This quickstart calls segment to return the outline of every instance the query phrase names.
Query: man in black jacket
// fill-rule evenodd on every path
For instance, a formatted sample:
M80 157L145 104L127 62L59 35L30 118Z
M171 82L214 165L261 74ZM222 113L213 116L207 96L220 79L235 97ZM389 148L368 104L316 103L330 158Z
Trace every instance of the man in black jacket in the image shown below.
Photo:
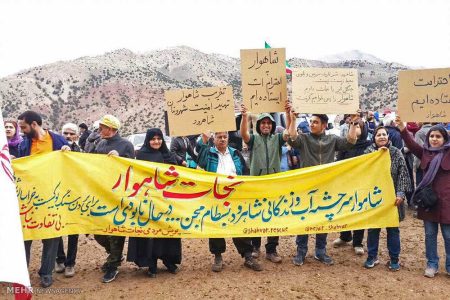
M88 130L88 126L84 123L82 123L78 126L79 128L80 137L79 140L79 145L84 152L84 150L87 139L91 133L92 132Z
M111 115L106 115L99 121L99 133L102 139L98 144L95 150L95 153L106 154L110 156L117 156L129 158L134 158L135 156L134 145L129 141L121 137L118 132L120 128L120 121L115 117ZM106 262L101 269L105 272L102 282L107 283L113 281L116 277L118 273L118 266L120 266L122 259L122 255L125 239L125 237L120 236L94 235L96 241L102 246L103 246L109 255Z
M178 164L186 167L187 166L186 157L186 153L190 155L194 161L197 161L197 156L194 152L194 150L188 138L183 136L179 137L176 137L172 139L170 147L170 151L176 156L177 162Z

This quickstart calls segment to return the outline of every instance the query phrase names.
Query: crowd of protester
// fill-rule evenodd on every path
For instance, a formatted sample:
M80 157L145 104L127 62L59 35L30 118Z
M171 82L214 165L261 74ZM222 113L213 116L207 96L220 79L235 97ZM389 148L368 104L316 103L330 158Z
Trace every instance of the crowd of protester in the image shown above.
M310 118L310 123L301 122L297 125L298 115L288 103L286 109L286 128L277 126L271 114L266 113L258 115L254 125L245 106L241 106L240 130L233 132L205 132L199 136L173 137L170 148L166 145L162 131L156 128L148 129L141 149L135 152L134 147L128 140L120 136L121 123L114 115L106 115L92 124L91 129L84 123L78 124L66 123L59 133L44 128L40 114L33 111L26 111L15 120L4 121L10 154L13 159L57 150L96 153L201 169L211 172L227 175L247 175L258 176L329 163L355 157L375 151L389 151L391 162L391 175L396 195L394 200L400 221L404 219L406 207L417 211L417 217L424 222L426 263L424 276L431 278L438 274L439 258L437 253L438 231L440 227L444 239L446 258L445 269L450 277L450 158L449 125L430 123L404 123L401 118L393 113L386 114L383 119L375 112L369 111L363 114L359 111L351 115L345 115L340 126L340 136L326 133L329 116L322 114L313 114ZM129 239L126 259L147 270L148 277L157 277L157 260L161 259L169 272L175 274L179 272L182 258L181 239L133 238ZM39 273L42 287L48 287L53 284L52 271L71 277L75 275L78 235L69 235L66 256L62 237L44 239ZM102 267L104 284L113 281L118 273L118 268L125 258L123 251L126 237L118 236L95 235L95 239L109 255ZM244 265L254 271L261 271L261 237L233 237L233 242L244 261ZM400 270L400 228L386 228L389 257L388 268L393 271ZM336 248L352 243L356 255L365 255L363 243L365 230L343 231L332 244ZM379 263L378 256L379 239L381 228L367 229L367 257L364 268L373 268ZM222 254L226 249L225 238L210 238L209 248L214 257L211 270L219 273L223 268ZM330 265L335 262L326 252L327 237L325 233L316 235L314 258L323 264ZM296 239L297 250L292 262L296 267L305 263L308 246L308 235L298 235ZM272 263L282 263L282 258L277 251L280 237L267 237L265 248L265 258ZM429 194L435 197L432 206L425 207L413 200ZM29 263L32 240L25 242L27 263Z

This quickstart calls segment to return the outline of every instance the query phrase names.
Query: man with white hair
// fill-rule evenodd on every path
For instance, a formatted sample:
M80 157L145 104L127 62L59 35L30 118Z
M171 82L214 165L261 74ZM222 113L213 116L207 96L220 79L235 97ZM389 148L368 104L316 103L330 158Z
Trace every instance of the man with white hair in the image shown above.
M243 175L243 168L241 156L237 150L229 146L229 137L228 132L216 132L214 135L214 146L209 145L209 134L203 133L197 144L196 149L198 153L198 165L207 171L229 176ZM233 238L233 242L237 248L238 252L244 259L244 266L255 271L262 271L262 267L255 258L252 257L253 246L249 237ZM225 238L209 238L209 246L210 252L215 255L214 262L212 266L212 271L219 272L223 270L223 263L222 254L226 249Z
M62 237L60 237L57 255L56 259L55 272L58 273L64 273L66 277L73 277L75 273L75 265L79 234L75 234L73 235L69 235L68 238L67 257L64 251L64 243ZM62 134L68 143L71 151L77 152L81 152L81 147L77 144L78 136L78 126L73 123L65 123L62 128Z
M81 152L81 149L77 142L79 138L78 127L76 124L72 123L67 123L63 125L62 132L63 137L66 139L71 149L71 151L80 152Z

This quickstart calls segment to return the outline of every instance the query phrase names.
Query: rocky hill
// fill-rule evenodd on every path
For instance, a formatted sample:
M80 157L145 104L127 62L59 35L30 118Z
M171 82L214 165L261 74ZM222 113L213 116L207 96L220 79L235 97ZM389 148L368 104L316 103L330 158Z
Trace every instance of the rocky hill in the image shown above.
M239 59L217 54L206 54L191 48L182 46L140 54L136 54L126 49L122 49L94 57L83 57L70 61L63 61L26 70L0 79L0 100L4 118L16 118L21 112L30 109L43 113L46 126L58 130L66 122L91 124L105 114L110 113L119 117L123 123L123 134L142 132L151 126L164 127L164 91L172 89L226 85L232 85L236 103L241 101L240 63ZM293 67L316 67L355 68L359 69L361 102L361 108L378 110L396 107L397 91L397 72L407 67L393 63L388 63L363 60L343 60L331 63L295 58L288 60Z

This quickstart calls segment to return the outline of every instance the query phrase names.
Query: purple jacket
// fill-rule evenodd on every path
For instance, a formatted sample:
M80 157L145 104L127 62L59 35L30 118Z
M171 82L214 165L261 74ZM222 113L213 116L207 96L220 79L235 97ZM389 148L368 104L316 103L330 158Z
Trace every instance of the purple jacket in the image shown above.
M440 167L432 183L432 187L438 198L438 203L433 209L428 212L422 209L418 208L418 218L423 220L446 224L450 224L450 152L448 149L444 154ZM401 134L401 135L406 145L414 155L421 159L420 168L426 172L432 159L437 154L426 150L421 146L415 142L410 133L405 129Z

